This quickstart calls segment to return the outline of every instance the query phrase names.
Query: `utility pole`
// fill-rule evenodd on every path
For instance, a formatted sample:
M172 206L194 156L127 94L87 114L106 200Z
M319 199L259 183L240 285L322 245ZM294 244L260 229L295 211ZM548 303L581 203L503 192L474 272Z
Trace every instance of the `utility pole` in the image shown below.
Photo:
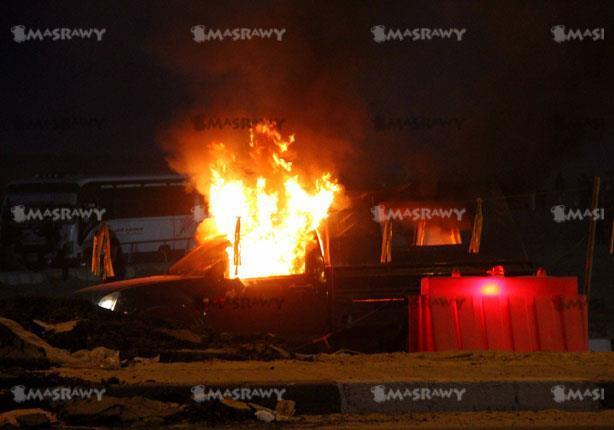
M593 216L589 224L585 266L584 283L584 293L587 297L587 301L590 293L591 282L594 253L596 233L596 227L597 219ZM591 207L592 214L596 210L598 206L600 186L600 177L594 176Z

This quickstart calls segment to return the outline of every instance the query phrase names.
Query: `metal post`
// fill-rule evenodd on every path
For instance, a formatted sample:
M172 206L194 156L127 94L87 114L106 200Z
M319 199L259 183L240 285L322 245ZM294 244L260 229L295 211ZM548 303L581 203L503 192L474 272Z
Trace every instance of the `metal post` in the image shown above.
M332 261L330 253L330 232L328 222L326 221L324 225L324 232L325 236L324 245L324 261L326 265L331 265L331 261Z
M611 224L610 233L611 231L609 251L610 254L614 254L614 219L613 219Z
M235 266L235 276L238 276L238 270L241 263L240 254L240 243L241 235L240 231L241 227L241 217L237 217L235 228L234 246L233 251L233 263Z
M584 285L584 294L588 297L590 293L594 252L596 233L596 225L597 219L593 216L589 224L586 258L585 264ZM594 211L598 206L600 183L600 177L594 176L593 187L591 206L591 210Z
M332 332L335 328L336 318L335 312L336 313L336 296L335 273L334 266L330 265L326 267L327 275L326 279L327 281L327 292L328 322L328 330Z

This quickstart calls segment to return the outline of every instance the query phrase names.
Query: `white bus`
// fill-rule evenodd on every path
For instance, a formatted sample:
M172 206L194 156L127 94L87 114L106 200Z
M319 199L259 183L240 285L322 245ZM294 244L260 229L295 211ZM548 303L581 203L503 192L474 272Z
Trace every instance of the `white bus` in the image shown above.
M107 222L116 248L121 250L121 258L127 262L150 261L171 261L183 255L194 246L195 230L203 212L203 201L201 196L190 188L186 178L178 175L161 175L155 176L79 177L50 177L12 182L6 187L1 209L0 242L3 250L4 266L39 268L51 266L72 266L89 264L93 235L100 224L100 218Z

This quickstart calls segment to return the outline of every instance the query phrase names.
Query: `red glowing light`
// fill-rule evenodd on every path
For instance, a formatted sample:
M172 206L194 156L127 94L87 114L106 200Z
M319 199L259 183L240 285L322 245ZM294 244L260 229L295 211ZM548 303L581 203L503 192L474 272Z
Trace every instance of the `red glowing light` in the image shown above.
M483 286L482 286L481 290L481 294L486 296L499 295L501 291L500 286L496 284L492 284L490 283Z
M470 296L474 295L485 296L498 296L502 295L521 296L573 295L577 294L577 279L572 277L556 277L544 276L538 277L524 276L512 277L490 276L461 276L459 277L426 277L421 279L421 294L439 296Z

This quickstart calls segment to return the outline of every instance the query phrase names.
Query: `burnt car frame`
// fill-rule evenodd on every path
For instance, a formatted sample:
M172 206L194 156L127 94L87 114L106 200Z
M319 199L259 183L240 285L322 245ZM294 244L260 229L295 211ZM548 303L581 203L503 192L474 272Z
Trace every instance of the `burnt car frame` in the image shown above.
M171 267L166 275L159 275L107 283L79 290L76 294L102 307L113 311L160 319L191 327L206 327L218 332L230 332L240 334L268 332L294 335L322 333L328 325L328 294L325 268L319 246L312 246L307 256L305 273L293 275L246 279L226 278L227 268L226 248L230 244L225 239L219 238L205 243L197 247Z

